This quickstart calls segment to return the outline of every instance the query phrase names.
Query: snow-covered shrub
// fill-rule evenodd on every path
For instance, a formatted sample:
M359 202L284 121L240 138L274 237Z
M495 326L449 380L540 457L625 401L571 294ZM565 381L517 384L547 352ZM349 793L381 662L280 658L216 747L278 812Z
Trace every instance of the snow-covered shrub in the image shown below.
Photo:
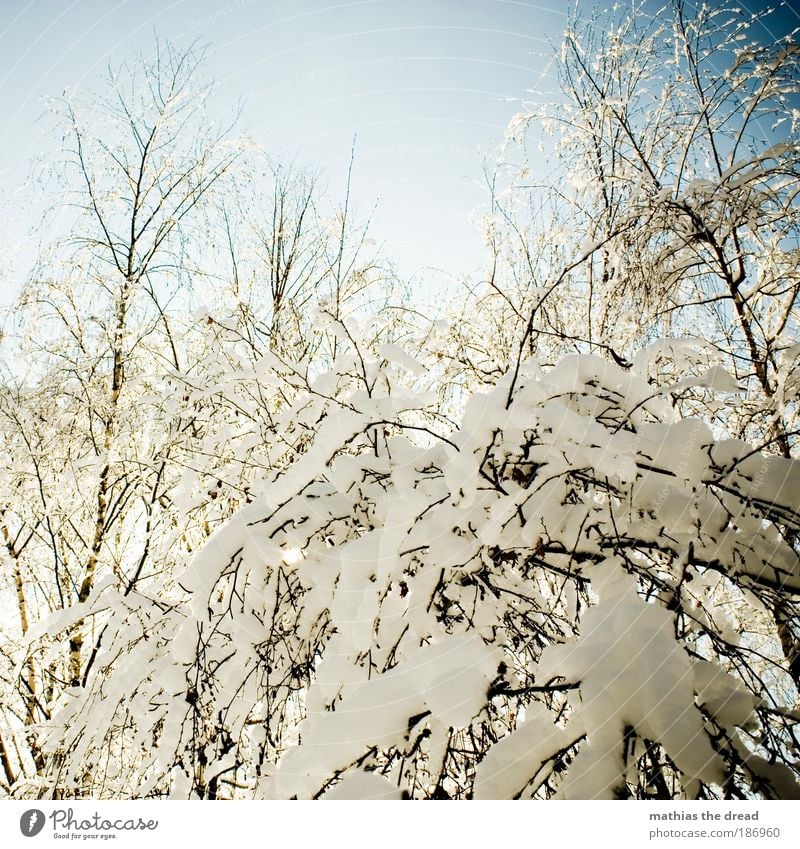
M364 797L461 798L794 797L798 792L794 760L795 688L775 629L774 601L800 593L800 563L792 542L799 522L800 474L796 462L755 452L741 441L717 441L701 420L676 420L666 395L632 373L593 356L573 356L546 370L529 361L490 391L470 398L459 426L444 433L428 407L430 396L404 387L395 368L359 353L342 359L283 414L284 433L315 431L305 449L281 471L252 485L253 500L216 533L178 579L184 596L168 602L155 586L123 598L98 591L95 603L107 610L108 634L87 689L67 696L51 728L52 787L64 794L275 798Z

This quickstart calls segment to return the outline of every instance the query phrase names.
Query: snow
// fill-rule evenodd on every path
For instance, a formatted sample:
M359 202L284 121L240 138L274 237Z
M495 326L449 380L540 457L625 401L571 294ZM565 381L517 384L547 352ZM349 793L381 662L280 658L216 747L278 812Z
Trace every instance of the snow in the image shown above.
M58 616L31 634L30 646L82 616L102 616L114 625L100 650L93 686L70 694L57 704L48 745L64 740L84 762L99 757L125 716L133 717L129 745L147 754L124 780L155 787L168 779L173 794L197 794L196 781L163 765L203 758L206 778L234 771L244 792L267 798L390 798L431 793L443 776L477 798L617 798L643 781L637 762L655 745L670 759L680 794L688 798L723 781L726 760L710 742L711 720L732 733L760 733L764 722L756 689L724 657L709 651L707 633L735 649L743 594L800 587L800 563L778 525L796 511L800 472L795 462L757 452L743 440L718 440L705 420L675 416L660 389L642 376L595 357L571 356L552 366L524 362L512 391L510 376L468 400L461 421L440 441L403 429L403 423L423 421L435 404L429 393L403 388L393 362L370 361L375 380L369 393L355 377L341 397L322 399L316 391L341 387L341 363L296 397L280 423L285 444L303 433L303 451L251 483L251 501L225 520L190 558L167 608L99 582L88 606ZM750 753L740 756L791 795L790 776ZM485 740L471 756L475 770L452 766L464 740ZM701 382L722 386L724 375L701 372ZM69 775L80 776L83 764L69 756ZM185 479L185 498L197 484Z
M548 764L557 753L573 744L576 740L571 733L555 725L549 711L537 702L526 708L524 721L511 733L492 746L477 768L474 794L476 799L509 799L530 797L552 773L552 762Z
M698 781L721 783L723 776L722 764L705 734L703 719L694 706L693 677L689 656L676 641L672 614L662 608L642 601L636 593L634 580L613 560L594 568L593 583L601 601L584 614L578 641L545 648L536 670L537 680L546 681L558 676L580 684L580 699L566 728L588 735L569 771L559 795L575 799L614 799L620 792L625 769L622 758L625 732L630 727L639 738L659 741L684 775L689 794Z
M430 711L434 719L443 726L457 727L466 723L481 709L489 682L497 671L496 653L475 637L446 637L423 648L389 672L359 684L337 704L335 711L311 712L300 728L301 744L287 752L278 764L275 787L280 797L310 798L319 790L326 776L345 768L365 750L373 746L384 748L408 739L410 719Z
M321 797L324 800L398 800L402 798L402 793L398 788L381 776L373 772L360 771L346 775L343 779Z

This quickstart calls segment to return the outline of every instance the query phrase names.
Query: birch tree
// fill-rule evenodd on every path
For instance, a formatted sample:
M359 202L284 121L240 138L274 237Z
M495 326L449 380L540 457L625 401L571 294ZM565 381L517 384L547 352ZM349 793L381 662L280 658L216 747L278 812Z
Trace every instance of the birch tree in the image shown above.
M154 56L110 70L102 93L66 95L53 105L63 131L63 175L68 232L47 250L25 289L19 305L24 342L17 356L23 366L10 380L2 405L5 448L13 459L3 507L4 543L13 571L26 673L21 679L22 722L29 727L48 718L50 700L65 687L83 687L104 629L82 615L99 582L110 582L127 596L158 566L151 562L153 536L165 503L165 472L171 450L169 422L161 420L166 432L156 434L151 417L158 412L145 399L168 363L177 368L180 342L168 316L167 302L175 296L193 215L221 186L241 154L237 145L228 140L229 128L209 120L205 104L213 89L200 81L201 52L158 45ZM69 632L64 659L51 649L38 652L24 641L37 639L35 621L53 609L62 611L62 627ZM21 754L15 766L23 774L32 764ZM35 744L30 744L35 772L42 768Z
M650 366L669 373L723 366L743 393L739 404L727 408L724 424L730 432L791 456L798 428L794 401L798 283L795 272L797 243L798 127L794 100L798 91L798 49L793 34L771 40L769 11L752 15L732 6L715 4L693 7L676 0L655 13L641 5L575 16L552 63L552 75L558 84L553 103L531 102L509 126L505 159L491 174L494 201L487 220L496 271L489 279L504 297L522 301L510 316L522 337L542 350L590 350L629 359L634 350L657 338L665 340ZM563 181L549 180L538 163L543 155ZM689 393L687 409L699 399Z
M676 0L655 14L641 6L575 16L552 63L562 99L556 106L536 104L518 115L509 131L510 148L519 152L539 141L566 178L562 185L539 181L524 159L508 158L504 193L496 192L492 224L499 228L505 269L519 269L535 290L515 319L521 339L517 351L533 345L547 356L554 350L594 350L624 363L627 357L654 380L696 376L674 402L686 415L700 414L727 433L788 457L797 456L798 294L797 262L800 159L796 102L800 80L796 34L770 40L770 11L751 15L738 7L702 4L695 8ZM776 612L789 665L798 675L798 622L777 599ZM530 265L550 221L555 223L557 259L540 271ZM711 386L733 393L724 401L708 393ZM509 292L521 290L509 280Z

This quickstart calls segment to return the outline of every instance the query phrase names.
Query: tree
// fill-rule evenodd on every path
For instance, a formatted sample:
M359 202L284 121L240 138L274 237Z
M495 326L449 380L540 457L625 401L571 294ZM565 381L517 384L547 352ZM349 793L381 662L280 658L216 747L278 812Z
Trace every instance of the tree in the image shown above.
M205 102L212 88L200 84L198 73L203 54L195 50L182 53L158 44L154 58L109 71L104 94L96 99L66 96L54 105L64 130L66 205L75 212L69 232L46 254L22 296L24 374L11 377L1 403L4 449L12 460L3 499L3 535L13 570L26 674L21 680L20 698L26 707L16 718L29 727L47 720L51 703L65 687L83 687L105 630L99 619L87 620L83 613L99 585L127 595L137 590L141 581L165 565L152 562L156 535L166 539L167 467L186 424L159 416L159 377L165 361L177 369L179 343L164 306L174 296L192 217L222 184L241 154L238 145L227 141L228 129L205 119ZM66 657L37 642L69 631ZM49 635L33 624L58 610L60 625L52 624ZM36 773L43 768L34 734L30 753ZM24 775L32 763L21 753L15 769ZM151 427L156 417L164 431Z
M724 366L748 396L724 418L728 431L791 456L797 425L791 386L797 334L798 143L795 99L798 93L798 49L792 35L767 43L758 29L768 27L768 17L724 5L700 5L694 15L682 0L675 0L654 14L641 4L573 19L552 69L560 85L558 103L532 106L519 114L510 129L507 155L492 177L495 189L489 222L499 270L494 276L505 297L526 299L516 315L520 335L537 347L614 352L623 357L654 339L703 335L700 355L661 346L659 370L678 374L685 368ZM564 180L542 184L532 157L537 142L545 150L550 134L550 165ZM542 238L551 244L540 270L533 261L542 255ZM525 295L520 280L536 291Z
M219 283L221 303L199 312L171 309L147 275L137 279L150 312L122 311L133 345L114 348L121 296L116 288L101 323L70 305L70 331L62 348L70 380L62 418L46 415L45 399L64 373L54 369L7 392L5 439L15 470L4 483L11 590L26 568L49 599L57 588L45 568L86 579L85 561L100 507L86 480L106 480L103 533L91 590L76 604L81 584L71 577L71 600L5 640L4 679L18 675L17 726L24 729L27 706L39 711L30 754L17 760L0 735L9 794L69 797L273 798L798 798L797 734L800 489L796 443L795 130L789 98L795 90L795 44L762 48L739 38L750 24L736 13L701 10L693 17L676 1L670 26L633 7L570 26L559 58L563 95L558 111L525 112L510 130L513 139L544 116L556 121L556 155L573 184L539 181L507 155L492 178L487 281L453 308L454 323L429 322L404 304L382 302L394 320L374 320L363 307L380 271L362 229L349 227L349 197L337 217L322 213L313 179L275 165L261 216L247 195L208 208L209 270L184 240L158 269ZM96 262L115 269L124 232L100 226L100 235L79 240ZM55 682L42 711L24 686L31 657L35 680ZM85 410L113 411L112 442L126 463L85 447L105 444L108 417ZM89 189L87 213L103 223L102 193ZM705 342L681 337L689 322L701 319ZM712 84L710 47L729 72ZM35 760L35 779L11 775L26 760ZM786 121L756 136L777 109ZM118 399L111 404L118 358L123 361ZM73 304L74 282L57 303Z
M683 0L674 0L654 15L642 5L573 19L554 63L562 98L557 105L529 109L516 117L510 137L525 144L526 127L545 128L555 140L552 155L565 180L540 192L528 188L536 179L510 157L504 164L506 193L495 192L494 216L504 268L522 267L528 281L537 279L529 257L541 257L541 242L548 232L558 232L556 259L545 263L546 285L539 285L516 313L520 352L527 347L552 358L569 349L604 352L621 362L635 357L653 382L674 381L687 373L704 380L688 384L674 401L684 415L701 415L728 434L789 457L797 456L797 349L800 284L796 265L800 219L796 200L800 163L796 99L800 90L800 68L795 33L766 43L758 28L768 29L768 11L754 16L734 6L700 5L693 14ZM800 634L795 616L779 597L775 611L785 651L797 684L800 673ZM711 385L737 393L724 405L706 389ZM506 298L521 288L512 283L502 289Z
M270 180L253 179L260 152L210 117L206 104L213 88L201 80L203 52L156 45L155 57L110 70L102 95L64 98L55 105L64 128L67 205L76 211L65 235L45 252L20 301L19 369L9 374L0 402L2 446L9 461L0 504L8 577L4 590L20 615L2 636L10 745L0 747L7 788L22 795L43 792L44 773L59 769L64 750L58 746L43 758L39 733L62 694L89 687L103 642L112 638L113 613L121 607L133 611L140 641L147 639L148 620L134 599L148 599L162 615L167 608L148 588L156 579L172 587L176 563L191 553L249 497L253 476L301 450L304 436L294 444L274 444L275 421L296 390L288 380L268 386L259 376L259 360L274 351L289 360L288 372L306 387L318 365L302 376L290 362L330 356L338 341L313 328L302 309L329 301L344 315L379 282L376 255L366 250L366 229L353 226L345 204L334 233L324 225L325 212L312 179L298 168L270 161ZM205 295L209 279L215 290L206 307L195 310L192 287ZM271 204L271 218L258 211ZM385 325L376 336L392 335Z

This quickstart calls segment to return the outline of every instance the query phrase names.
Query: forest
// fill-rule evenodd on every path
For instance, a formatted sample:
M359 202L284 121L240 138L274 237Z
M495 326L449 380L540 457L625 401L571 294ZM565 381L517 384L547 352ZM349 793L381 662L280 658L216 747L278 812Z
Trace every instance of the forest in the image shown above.
M448 291L403 278L345 192L335 197L317 169L265 151L212 109L216 90L201 45L182 50L165 41L113 65L103 80L52 102L62 148L59 226L38 235L31 271L2 325L0 391L0 796L9 799L796 799L800 797L800 442L800 41L763 38L760 17L730 4L703 6L672 0L657 14L637 3L574 14L551 58L560 96L520 110L485 166L484 265Z

